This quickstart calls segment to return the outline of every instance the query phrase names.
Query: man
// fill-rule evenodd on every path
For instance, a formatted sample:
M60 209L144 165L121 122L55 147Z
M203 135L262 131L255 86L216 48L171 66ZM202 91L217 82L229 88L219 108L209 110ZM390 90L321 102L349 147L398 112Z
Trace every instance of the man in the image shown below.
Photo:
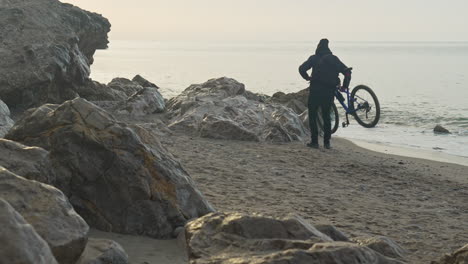
M326 38L319 41L315 54L312 56L299 67L299 73L305 80L310 81L308 104L309 123L311 134L311 142L307 146L314 148L319 148L318 137L318 130L316 121L318 108L321 107L324 126L324 146L327 150L331 148L330 142L331 138L331 126L330 109L334 99L334 94L337 86L340 84L339 73L341 73L345 76L342 90L348 89L351 78L351 68L346 67L330 50L328 46L329 42ZM312 73L310 77L306 72L312 68Z

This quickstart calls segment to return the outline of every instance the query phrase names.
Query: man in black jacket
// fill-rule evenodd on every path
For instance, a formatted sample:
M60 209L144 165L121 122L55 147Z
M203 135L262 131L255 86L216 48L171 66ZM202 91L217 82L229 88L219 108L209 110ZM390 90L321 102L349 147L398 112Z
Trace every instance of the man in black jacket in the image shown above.
M299 73L305 80L310 81L308 104L309 113L309 124L311 132L311 142L307 146L314 148L318 148L318 130L316 121L318 108L321 107L324 128L324 147L330 150L331 128L330 110L334 99L334 94L337 86L340 84L339 73L342 73L345 77L342 89L348 89L351 78L351 69L341 62L338 57L332 54L328 46L329 41L326 39L321 39L316 50L315 55L312 56L299 67ZM310 77L306 72L312 68L312 73Z

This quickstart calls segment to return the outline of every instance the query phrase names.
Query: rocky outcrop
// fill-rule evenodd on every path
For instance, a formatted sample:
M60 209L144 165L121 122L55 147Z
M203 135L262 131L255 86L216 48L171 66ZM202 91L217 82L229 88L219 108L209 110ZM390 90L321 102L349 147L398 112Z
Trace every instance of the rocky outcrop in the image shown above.
M159 142L156 136L145 129L135 130L117 121L109 114L95 105L78 97L59 106L46 105L30 111L10 131L7 138L29 145L42 147L50 152L50 157L57 174L56 186L66 193L76 210L90 225L102 230L132 234L145 235L158 238L170 238L175 228L182 226L189 220L213 211L213 209L196 188L194 183L182 166Z
M151 87L145 87L140 90L131 96L126 100L122 104L117 112L120 114L128 114L132 116L143 116L163 112L165 108L165 102L163 97L159 92L157 88Z
M46 242L41 238L30 224L28 224L20 214L14 210L8 202L0 198L0 263L33 264L58 264Z
M299 115L306 111L308 107L308 103L309 89L307 88L298 92L286 94L282 92L278 92L272 95L267 101L268 102L273 103L277 103L282 104L292 109Z
M386 237L380 236L378 237L362 237L353 239L353 241L359 244L367 247L387 257L403 260L405 259L405 255L407 252L394 241Z
M127 97L129 97L138 92L144 88L140 83L124 78L114 78L112 81L107 84L108 87L114 90L116 90L125 93Z
M244 85L231 78L220 78L210 80L203 84L190 86L180 95L169 100L167 104L170 120L169 128L183 131L210 138L243 140L250 141L267 141L288 142L307 138L307 132L298 116L290 109L278 104L264 104L262 97L246 91Z
M58 262L62 264L71 264L75 263L82 253L86 244L89 228L85 221L74 211L64 194L54 187L37 182L28 180L12 173L4 168L0 167L0 197L8 202L16 211L22 215L27 222L33 226L35 230L48 244Z
M85 250L80 258L76 264L129 264L128 256L122 247L117 243L111 240L101 239L94 239L90 238L88 242Z
M451 254L448 254L442 257L439 261L434 261L430 263L433 264L464 264L468 263L468 244L463 247L457 250Z
M0 139L0 165L15 174L20 175L28 179L37 181L48 184L53 184L55 181L55 173L52 168L52 164L50 163L49 154L46 150L38 147L29 147L16 142L4 139Z
M10 117L10 112L8 107L1 99L0 102L0 138L3 137L14 124L14 122Z
M159 89L159 87L155 84L142 77L141 75L136 75L132 80L132 81L137 83L143 87L149 87Z
M89 79L90 69L96 49L102 49L107 47L107 34L110 30L110 22L100 15L82 10L69 4L64 4L57 0L28 0L10 1L0 1L0 97L10 107L39 105L47 102L58 103L77 97L76 87L82 85Z
M127 99L127 94L120 90L114 89L106 85L92 80L88 80L82 85L78 86L76 91L81 97L86 99L90 101L122 101Z
M450 131L442 126L440 125L436 125L433 130L435 132L433 133L440 134L450 134Z
M219 264L237 263L242 264L254 263L271 264L289 263L302 264L333 264L337 263L356 264L366 263L371 264L399 264L403 262L385 256L365 246L350 242L334 241L299 217L291 217L284 219L269 218L257 215L246 215L234 213L213 213L192 221L186 225L185 231L180 238L185 244L191 264L201 263L206 264L214 263Z

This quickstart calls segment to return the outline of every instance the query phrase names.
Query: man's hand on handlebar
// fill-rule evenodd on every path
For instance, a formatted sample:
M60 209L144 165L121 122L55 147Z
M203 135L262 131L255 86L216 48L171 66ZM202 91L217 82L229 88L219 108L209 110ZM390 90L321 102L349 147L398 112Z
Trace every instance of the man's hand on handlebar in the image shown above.
M347 87L341 86L339 90L341 91L339 92L347 92L349 88Z

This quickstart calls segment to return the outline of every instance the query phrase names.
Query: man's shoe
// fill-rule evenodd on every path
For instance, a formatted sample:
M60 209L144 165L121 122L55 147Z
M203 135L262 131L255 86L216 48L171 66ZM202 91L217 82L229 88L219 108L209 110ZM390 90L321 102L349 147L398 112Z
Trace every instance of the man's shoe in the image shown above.
M318 143L314 143L312 142L307 144L308 147L318 149L319 148L319 144Z
M332 148L330 142L325 142L324 145L325 149L331 149Z

